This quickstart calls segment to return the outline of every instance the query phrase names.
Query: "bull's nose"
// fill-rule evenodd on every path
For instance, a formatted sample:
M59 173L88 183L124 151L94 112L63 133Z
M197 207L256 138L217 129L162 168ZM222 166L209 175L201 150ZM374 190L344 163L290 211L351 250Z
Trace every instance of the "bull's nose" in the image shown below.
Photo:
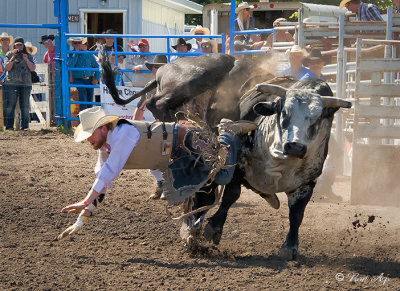
M307 146L300 143L294 142L288 142L284 144L284 152L283 150L284 155L300 158L302 159L305 155L307 150Z

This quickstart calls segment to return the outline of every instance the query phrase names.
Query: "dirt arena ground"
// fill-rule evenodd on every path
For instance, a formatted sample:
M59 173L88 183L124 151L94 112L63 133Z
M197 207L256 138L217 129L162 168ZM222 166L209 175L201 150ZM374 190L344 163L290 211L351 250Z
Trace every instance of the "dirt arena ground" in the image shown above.
M288 230L288 214L285 195L279 194L283 206L278 210L271 209L265 201L250 191L245 191L237 204L231 209L220 245L214 246L207 244L197 252L189 252L179 238L179 223L171 221L166 214L164 201L146 201L154 186L152 178L147 171L124 171L114 185L114 190L108 194L101 208L80 233L63 241L55 241L56 236L75 221L77 214L59 214L61 207L83 198L93 181L93 168L96 159L95 152L86 144L74 143L72 137L55 131L30 131L26 132L0 132L0 216L1 226L0 249L0 290L364 290L400 290L400 212L398 208L349 205L349 181L339 177L334 187L336 193L343 196L345 202L333 204L316 201L309 202L300 231L300 255L297 261L286 262L277 255Z

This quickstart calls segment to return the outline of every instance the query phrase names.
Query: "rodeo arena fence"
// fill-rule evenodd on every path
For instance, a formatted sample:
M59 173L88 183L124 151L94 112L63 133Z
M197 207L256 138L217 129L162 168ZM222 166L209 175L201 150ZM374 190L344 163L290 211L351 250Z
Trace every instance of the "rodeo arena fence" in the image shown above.
M351 176L351 202L383 205L400 206L399 189L396 183L397 174L395 170L400 162L399 152L400 136L400 58L398 58L399 39L400 29L400 15L393 12L391 6L387 11L387 22L364 22L345 20L345 15L341 15L338 22L303 22L302 10L298 10L298 22L282 22L280 27L242 31L234 31L236 1L231 0L230 32L229 39L230 54L266 54L265 50L235 51L234 36L238 34L258 34L273 33L273 42L270 52L278 63L279 70L288 66L287 50L296 43L303 48L316 43L322 39L332 46L331 64L324 66L323 73L335 96L352 102L354 108L336 113L332 134L344 151L341 171L344 176ZM76 70L99 70L84 68L69 68L67 64L68 53L97 54L97 51L70 51L67 47L67 38L76 36L96 38L105 36L101 34L84 34L68 33L67 0L55 0L55 14L58 18L58 24L20 25L0 24L0 27L37 28L57 29L56 44L56 68L45 65L38 65L38 73L44 76L42 83L34 85L31 98L31 109L38 115L40 123L44 128L54 124L68 126L77 121L78 104L99 105L103 102L87 102L79 101L75 88L81 87L94 88L97 96L101 85L83 85L69 84L69 72ZM170 48L175 39L182 37L188 39L188 35L149 35L111 34L106 37L113 37L115 48L113 54L117 65L117 55L166 55L170 61L171 56L183 54L170 52ZM165 39L166 51L145 53L117 51L117 38L125 39ZM276 30L287 30L294 35L294 42L275 42L275 34ZM206 36L218 40L220 47L218 53L225 53L225 34ZM45 101L38 101L35 96L39 93L46 94ZM131 83L132 93L141 88ZM184 56L195 56L199 54L185 52ZM120 72L136 74L131 70L125 69ZM375 194L380 192L385 192L385 196ZM205 36L190 35L193 38ZM149 70L143 74L152 74ZM377 45L382 46L376 50Z

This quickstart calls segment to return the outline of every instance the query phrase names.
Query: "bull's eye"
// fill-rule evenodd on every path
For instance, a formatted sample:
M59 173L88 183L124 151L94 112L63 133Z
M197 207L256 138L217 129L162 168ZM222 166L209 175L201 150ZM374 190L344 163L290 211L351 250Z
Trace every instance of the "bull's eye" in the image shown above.
M311 140L315 135L317 131L317 124L314 124L310 125L307 131L308 140L309 139Z
M282 128L286 129L287 127L288 129L290 119L288 115L287 116L286 111L282 111L281 113L282 119Z

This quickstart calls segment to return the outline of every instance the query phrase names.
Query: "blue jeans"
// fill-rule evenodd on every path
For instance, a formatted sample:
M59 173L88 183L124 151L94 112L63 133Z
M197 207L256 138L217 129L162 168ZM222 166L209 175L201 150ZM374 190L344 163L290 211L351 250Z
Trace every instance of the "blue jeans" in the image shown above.
M19 98L20 112L21 110L20 129L23 130L29 128L29 111L30 107L29 100L32 86L22 86L3 84L3 112L4 116L5 126L7 130L14 130L14 116L16 104Z
M79 101L86 102L93 102L94 88L77 88L79 97ZM93 79L92 77L88 79L82 79L74 78L74 84L87 85L92 85L91 83ZM88 108L90 108L94 105L86 104L79 104L79 111L81 111Z

